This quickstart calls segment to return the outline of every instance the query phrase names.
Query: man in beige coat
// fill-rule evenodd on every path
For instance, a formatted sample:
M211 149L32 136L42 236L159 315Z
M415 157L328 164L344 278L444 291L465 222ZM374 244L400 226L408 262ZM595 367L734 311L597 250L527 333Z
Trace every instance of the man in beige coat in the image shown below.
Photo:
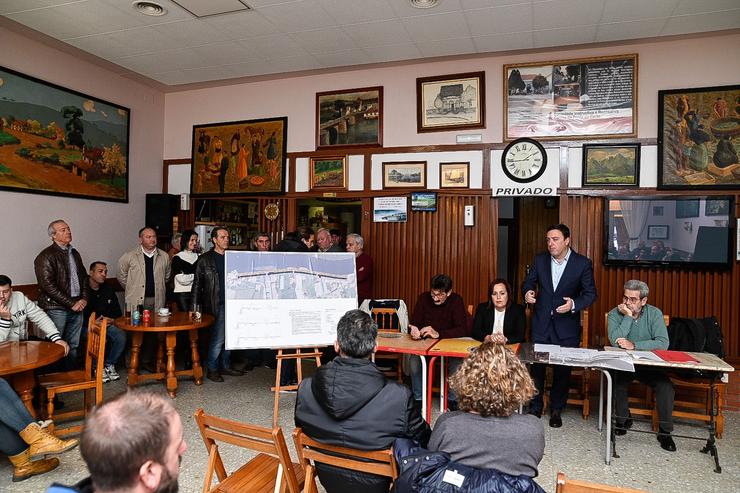
M123 255L118 261L118 279L125 290L125 301L127 311L132 310L139 305L143 305L144 309L157 310L166 305L166 283L170 276L170 261L167 253L156 246L157 242L156 232L152 228L144 227L139 232L139 246Z

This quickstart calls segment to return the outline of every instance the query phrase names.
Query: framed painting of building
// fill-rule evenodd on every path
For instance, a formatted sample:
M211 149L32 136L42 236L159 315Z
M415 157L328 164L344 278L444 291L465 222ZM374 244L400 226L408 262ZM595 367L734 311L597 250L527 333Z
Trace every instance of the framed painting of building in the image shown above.
M426 161L412 161L408 162L387 162L383 163L383 189L410 188L426 188Z
M473 72L430 77L417 78L417 133L468 129L485 128L485 72Z
M658 91L658 189L704 190L711 189L736 189L740 187L740 85Z
M191 194L195 196L202 195L271 194L283 193L285 189L287 137L287 116L264 119L194 125L193 130L191 161Z
M628 138L637 136L637 102L638 58L636 54L504 65L504 139L508 141L523 137L545 140L608 138Z
M383 114L383 86L333 91L316 93L316 149L340 148L377 147L382 146Z
M0 189L9 191L55 195L118 202L128 202L130 109L125 107L20 73L0 66Z

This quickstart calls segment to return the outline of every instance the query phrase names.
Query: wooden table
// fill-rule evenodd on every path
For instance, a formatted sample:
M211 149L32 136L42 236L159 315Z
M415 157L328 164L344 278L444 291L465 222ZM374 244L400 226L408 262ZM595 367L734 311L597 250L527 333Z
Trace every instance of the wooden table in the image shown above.
M426 357L429 351L438 341L437 339L425 339L415 340L411 338L409 334L392 331L378 331L378 336L376 340L377 346L377 352L399 353L415 355L420 358L422 370L422 383L424 387L422 394L422 416L426 416L429 423L429 417L427 417L428 402L427 391L427 370Z
M36 413L32 404L33 392L36 382L33 370L54 363L64 357L64 348L58 344L42 341L8 341L0 344L0 376L6 378L16 391L32 416L36 419Z
M133 326L127 317L119 317L114 322L117 327L133 333L132 352L128 373L128 386L133 387L140 381L155 379L160 380L165 380L168 393L173 399L176 395L177 385L177 377L184 375L193 377L197 386L202 384L203 371L197 346L198 334L198 329L212 325L214 321L214 316L203 314L201 320L192 320L187 312L176 312L164 318L154 314L148 324ZM164 333L167 359L165 371L161 371L163 367L161 344L157 352L156 373L142 375L138 375L139 355L144 333ZM177 331L189 331L189 337L193 362L192 369L175 371L175 352Z

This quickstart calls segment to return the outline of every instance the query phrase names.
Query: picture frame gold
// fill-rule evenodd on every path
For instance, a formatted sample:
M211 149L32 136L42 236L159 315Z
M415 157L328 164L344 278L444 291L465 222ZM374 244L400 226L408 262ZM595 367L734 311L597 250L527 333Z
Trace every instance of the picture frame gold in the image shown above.
M447 162L445 163L440 163L439 184L440 189L466 189L470 187L470 162Z
M346 190L347 184L347 177L346 156L311 157L309 165L310 171L310 191L332 191Z

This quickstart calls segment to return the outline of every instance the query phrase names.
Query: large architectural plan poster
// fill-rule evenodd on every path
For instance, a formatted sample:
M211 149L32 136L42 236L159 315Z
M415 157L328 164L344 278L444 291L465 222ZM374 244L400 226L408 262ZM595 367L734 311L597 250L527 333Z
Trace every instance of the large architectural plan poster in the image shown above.
M339 318L349 310L357 308L357 289L354 253L295 253L226 251L225 265L226 349L305 347L332 345L336 337L336 328Z

